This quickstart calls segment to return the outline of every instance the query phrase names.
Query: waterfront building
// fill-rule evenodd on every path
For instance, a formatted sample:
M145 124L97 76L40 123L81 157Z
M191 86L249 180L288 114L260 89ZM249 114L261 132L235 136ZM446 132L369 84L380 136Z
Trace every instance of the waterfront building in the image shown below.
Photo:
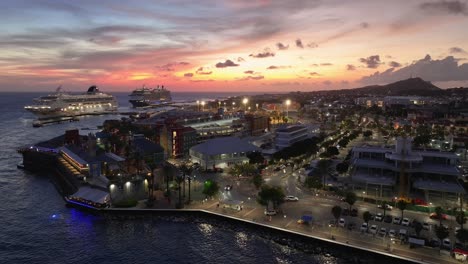
M146 138L142 135L136 134L138 135L133 135L132 141L131 143L135 151L140 154L143 159L148 163L155 164L159 164L163 163L166 159L165 152L164 148L158 144Z
M372 146L362 146L352 148L352 166L350 172L351 179L355 188L360 189L370 196L375 196L376 198L397 196L423 198L427 201L435 201L433 200L445 201L449 200L456 201L459 196L466 194L464 189L459 182L460 173L458 169L459 163L459 156L452 152L448 152L421 150L412 150L412 138L400 138L396 140L395 148Z
M164 149L167 157L177 158L187 156L189 155L189 151L191 147L197 144L197 135L196 130L191 127L186 127L179 124L167 124L161 129L160 138L160 144Z
M205 169L224 168L228 167L234 164L245 163L249 161L247 154L249 152L261 150L260 149L246 141L236 137L224 137L220 138L210 139L203 143L195 146L190 149L190 156L193 163L199 163L201 167Z
M287 126L281 127L276 129L275 133L276 137L275 142L276 149L279 150L284 148L290 146L296 142L301 141L309 137L309 131L307 127L303 125L289 125L291 126Z
M247 114L244 116L245 122L245 126L246 134L250 135L251 136L259 136L270 130L270 119L269 117L264 115L259 115Z

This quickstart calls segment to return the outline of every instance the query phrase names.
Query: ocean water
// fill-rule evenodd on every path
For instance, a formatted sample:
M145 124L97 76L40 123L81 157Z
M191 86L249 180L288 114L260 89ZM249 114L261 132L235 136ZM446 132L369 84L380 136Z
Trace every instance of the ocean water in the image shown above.
M0 263L162 263L324 263L342 263L347 261L330 256L309 255L264 239L253 233L228 230L205 223L175 222L160 220L107 220L66 207L62 198L49 180L48 175L34 174L15 168L21 160L21 156L15 151L19 147L61 135L66 129L95 127L113 116L103 116L83 117L80 122L64 123L36 128L32 128L33 115L23 110L23 106L30 103L39 94L27 93L0 93L0 239ZM117 95L123 107L128 107L126 95ZM207 94L195 95L184 95L191 99L208 98Z

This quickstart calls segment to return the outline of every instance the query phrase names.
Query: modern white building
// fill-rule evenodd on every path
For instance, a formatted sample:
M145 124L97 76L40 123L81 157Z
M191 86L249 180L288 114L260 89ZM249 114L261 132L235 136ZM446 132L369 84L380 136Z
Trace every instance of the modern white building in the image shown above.
M245 140L235 137L223 137L209 140L201 144L194 146L190 149L190 156L193 162L199 163L201 167L206 169L225 168L237 163L245 163L249 161L247 154L249 152L256 151L260 151L261 149L251 144Z
M427 201L436 199L456 201L459 195L464 195L465 191L458 181L460 176L458 168L459 162L459 156L451 152L413 150L411 146L412 139L408 138L397 138L395 148L370 146L353 147L353 159L351 171L351 178L354 185L360 187L365 195L369 197L390 197L394 195L412 197L423 197Z
M275 144L276 149L279 150L292 145L293 144L299 141L306 139L310 136L308 127L301 125L291 125L289 126L281 127L276 129L275 134L276 135Z

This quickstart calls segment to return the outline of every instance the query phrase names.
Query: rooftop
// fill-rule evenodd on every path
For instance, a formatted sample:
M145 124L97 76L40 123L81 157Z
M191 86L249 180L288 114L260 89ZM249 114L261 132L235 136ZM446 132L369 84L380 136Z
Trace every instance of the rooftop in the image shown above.
M201 144L195 146L191 148L191 150L208 155L214 155L232 153L242 152L257 151L261 150L261 149L249 143L245 140L235 137L224 137L222 138L217 138L208 140Z
M281 127L277 129L276 128L276 132L284 132L289 133L305 129L307 128L301 125L292 125L290 126L285 127Z

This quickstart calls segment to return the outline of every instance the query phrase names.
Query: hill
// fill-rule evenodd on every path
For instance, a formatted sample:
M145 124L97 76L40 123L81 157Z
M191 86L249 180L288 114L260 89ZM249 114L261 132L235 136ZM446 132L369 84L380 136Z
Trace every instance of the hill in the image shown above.
M375 85L352 89L353 93L365 94L378 95L399 96L416 95L425 96L436 95L442 93L443 91L442 89L434 85L430 82L424 80L420 78L410 78L408 79L399 81L385 85Z

